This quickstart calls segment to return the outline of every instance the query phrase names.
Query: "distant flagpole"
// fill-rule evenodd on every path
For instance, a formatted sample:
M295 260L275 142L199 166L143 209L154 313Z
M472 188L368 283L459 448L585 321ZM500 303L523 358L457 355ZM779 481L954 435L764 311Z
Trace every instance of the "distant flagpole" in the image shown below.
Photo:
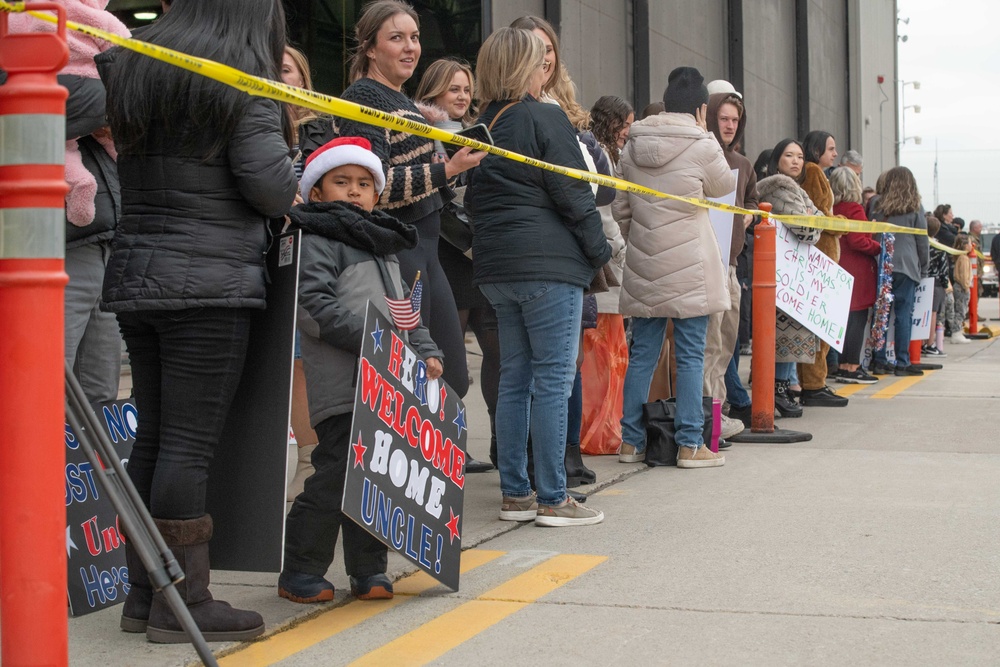
M939 205L939 183L938 160L938 142L936 138L935 143L935 157L933 175L933 196L935 208Z

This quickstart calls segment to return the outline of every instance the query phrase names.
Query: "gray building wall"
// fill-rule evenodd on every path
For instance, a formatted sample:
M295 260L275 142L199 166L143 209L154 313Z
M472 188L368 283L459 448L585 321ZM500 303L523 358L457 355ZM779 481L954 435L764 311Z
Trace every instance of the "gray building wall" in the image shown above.
M809 103L809 130L825 130L835 137L839 153L843 154L850 146L848 92L847 2L843 0L809 0L808 15Z
M865 162L863 177L864 184L874 186L879 173L897 164L897 103L896 62L897 36L896 23L897 9L895 0L849 0L849 34L851 59L851 145L862 154ZM878 76L884 77L884 84L878 84Z
M748 121L744 145L746 154L752 162L762 150L772 148L780 139L796 136L796 88L795 6L790 0L755 0L751 3L744 3L744 92L747 108Z
M628 1L624 0L564 0L562 4L560 37L563 59L578 90L578 101L589 109L598 98L604 95L616 95L630 101L632 94L631 57L630 40L631 20Z
M696 0L692 2L669 2L653 0L649 4L650 60L650 101L660 100L666 87L669 73L675 68L681 66L692 66L698 68L708 81L725 77L728 51L726 0Z
M836 137L839 154L853 147L865 157L865 185L872 184L880 172L896 164L896 0L805 0L805 39L808 69L808 100L802 101L808 117L800 119L795 0L742 0L743 89L749 118L743 149L750 160L785 137L799 137L799 126L829 131ZM632 58L633 51L632 0L512 0L492 0L493 27L508 25L513 19L529 12L543 17L546 6L558 5L563 59L577 85L581 104L589 108L600 95L615 94L631 101L636 88ZM730 5L741 0L649 0L648 38L649 43L648 82L650 102L661 98L670 70L683 64L697 67L708 81L718 78L734 79L728 70L730 59ZM877 82L878 74L886 78L881 88Z

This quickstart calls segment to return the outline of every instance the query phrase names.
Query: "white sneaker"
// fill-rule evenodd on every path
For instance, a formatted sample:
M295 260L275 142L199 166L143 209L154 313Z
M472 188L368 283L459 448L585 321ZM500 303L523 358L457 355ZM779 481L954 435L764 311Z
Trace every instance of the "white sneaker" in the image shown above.
M744 431L745 427L744 423L740 420L729 417L725 415L722 415L721 422L721 437L723 440L727 440Z
M967 344L971 342L962 332L953 332L953 333L950 339L952 343L961 344Z

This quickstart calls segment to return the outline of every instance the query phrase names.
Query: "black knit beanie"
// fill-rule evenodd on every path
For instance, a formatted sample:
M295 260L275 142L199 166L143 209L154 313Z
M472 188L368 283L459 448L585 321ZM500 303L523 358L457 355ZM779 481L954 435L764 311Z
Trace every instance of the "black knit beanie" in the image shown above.
M707 88L704 83L704 78L696 68L690 67L678 67L671 72L668 78L668 85L663 96L663 100L666 112L683 113L694 115L697 109L708 102L709 97Z

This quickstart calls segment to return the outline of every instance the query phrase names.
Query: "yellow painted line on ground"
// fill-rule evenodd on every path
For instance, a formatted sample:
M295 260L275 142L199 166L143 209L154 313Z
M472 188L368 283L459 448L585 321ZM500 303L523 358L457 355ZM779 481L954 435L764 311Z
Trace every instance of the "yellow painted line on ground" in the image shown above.
M835 393L839 396L844 397L849 397L872 385L858 384L843 384L837 388Z
M440 584L424 572L417 572L402 579L394 584L395 598L383 601L363 601L357 600L305 621L289 629L267 637L218 660L220 667L231 666L261 667L274 664L328 639L369 619L404 603ZM462 552L460 568L463 574L498 558L506 553L501 551L473 549Z
M357 666L405 665L410 666L424 665L436 659L490 627L607 560L604 556L574 555L559 555L550 559L478 597L363 656L350 665Z
M920 382L933 373L935 371L924 371L924 376L918 376L902 377L890 385L872 395L871 398L876 399L891 399Z

